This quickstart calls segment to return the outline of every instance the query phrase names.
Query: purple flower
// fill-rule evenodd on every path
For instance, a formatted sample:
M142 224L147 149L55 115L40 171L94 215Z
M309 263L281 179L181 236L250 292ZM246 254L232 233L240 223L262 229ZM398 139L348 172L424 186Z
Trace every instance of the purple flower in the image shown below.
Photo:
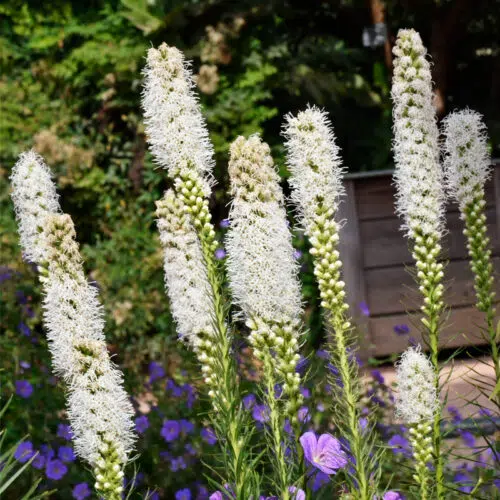
M72 491L72 495L75 500L83 500L90 496L91 494L90 488L86 482L85 482L75 485Z
M16 392L16 394L26 399L30 397L31 396L33 392L33 388L29 381L25 380L19 380L15 382Z
M462 472L457 472L454 477L453 482L459 485L458 490L465 493L471 493L471 492L473 488L473 482L469 477L468 475Z
M309 410L306 406L302 406L298 411L298 418L299 422L303 423L307 423L311 420L311 416L309 412Z
M23 322L21 322L18 324L18 328L21 334L27 337L30 337L31 335L31 331L29 327Z
M226 253L225 249L221 248L219 248L215 250L215 258L219 260L221 260L225 258L226 257Z
M300 393L301 393L303 397L307 399L310 398L311 394L310 390L306 387L301 387L300 389Z
M6 266L0 266L0 283L2 283L12 278L13 274L14 274L12 270Z
M474 435L471 432L467 431L460 431L460 434L462 439L466 445L466 446L470 448L474 448L476 444Z
M329 357L329 355L327 351L323 349L320 349L316 351L316 356L320 358L321 359L328 359Z
M65 464L60 460L58 459L48 460L46 467L46 476L50 479L55 480L59 480L66 474L68 470Z
M394 448L392 450L394 454L402 453L405 456L410 456L410 444L408 440L402 435L396 434L388 442L389 447L390 446Z
M193 445L190 443L186 443L184 448L185 450L189 455L196 456L197 452Z
M306 496L304 491L301 489L296 488L298 487L292 486L288 489L292 496L292 500L306 500Z
M136 431L141 434L145 432L149 427L150 426L148 417L145 415L141 415L143 416L140 416L135 419L135 423Z
M60 446L58 450L58 458L64 462L67 463L74 462L76 458L72 447L70 446Z
M210 495L209 500L224 500L223 494L219 491L217 491Z
M193 423L190 421L186 419L182 419L179 421L181 428L181 432L185 434L190 434L194 431L195 427Z
M170 470L173 472L177 472L177 471L186 469L187 465L183 457L181 455L180 457L172 458L170 461Z
M313 492L316 492L324 485L329 483L330 479L329 475L324 473L320 471L318 471L313 478L312 484L310 484L310 487Z
M256 397L255 394L251 393L243 397L243 404L245 408L245 409L250 410L248 409L252 408L256 401Z
M30 460L34 456L35 452L34 452L32 443L29 441L25 441L18 445L14 454L14 458L20 462L24 463Z
M28 369L32 366L31 365L29 362L25 361L20 361L19 364L22 369Z
M341 448L340 442L335 438L328 434L323 434L317 439L316 435L312 432L305 432L300 438L300 442L304 451L304 455L308 462L326 474L335 474L338 469L347 465L347 458L344 451Z
M230 226L230 222L229 219L225 218L227 219L222 219L219 224L220 228L225 229L229 227Z
M361 301L359 305L360 310L363 315L368 317L369 315L370 317L370 312L368 304L364 301Z
M389 491L385 493L383 497L383 500L404 500L404 497L398 492L393 491Z
M55 455L55 453L53 449L48 445L44 445L46 444L42 445L41 444L40 450L42 455L48 460L52 459Z
M33 460L31 464L34 468L39 470L43 469L45 465L46 459L41 453L38 453L34 459Z
M295 249L293 253L293 256L295 260L299 260L302 257L303 253L299 250Z
M383 376L379 370L374 369L374 370L371 371L371 374L375 381L376 381L380 384L384 384L385 382L385 380Z
M164 422L161 431L161 435L165 440L165 441L169 442L173 441L177 439L180 433L180 426L178 422L174 420L169 420Z
M164 367L160 364L154 361L149 363L149 376L150 374L149 383L151 384L157 380L158 380L164 377L166 373Z
M446 408L451 416L454 423L460 423L463 419L463 418L459 410L456 406L451 405Z
M217 438L215 434L213 429L211 427L207 427L202 429L200 434L201 434L202 439L210 445L214 445L217 441Z
M191 493L190 489L186 488L185 489L179 490L175 493L175 500L191 500Z
M410 329L408 325L406 324L398 324L393 327L394 332L398 335L405 335L409 333L410 331Z
M72 439L73 435L70 426L66 424L58 424L57 433L57 437L70 441Z
M252 415L254 419L258 422L263 423L269 420L270 415L269 414L269 408L264 404L255 404L253 408Z

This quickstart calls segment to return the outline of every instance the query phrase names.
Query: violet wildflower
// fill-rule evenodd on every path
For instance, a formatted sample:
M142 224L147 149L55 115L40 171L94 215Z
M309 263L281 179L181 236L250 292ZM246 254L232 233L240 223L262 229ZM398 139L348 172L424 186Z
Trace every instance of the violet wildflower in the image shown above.
M25 441L18 445L14 454L14 458L20 462L24 463L30 460L34 456L35 452L33 449L33 444L29 441Z
M379 370L374 369L374 370L371 371L371 374L375 381L376 381L380 384L384 384L385 382L385 380L383 376Z
M29 369L31 366L31 364L29 362L25 361L20 361L19 364L22 369L25 370Z
M149 427L150 426L148 417L145 415L141 415L135 419L135 428L138 433L143 434Z
M410 447L410 441L400 434L395 434L397 435L392 436L388 442L388 445L392 447L392 452L395 454L402 454L407 457L411 456Z
M76 458L76 457L71 446L60 446L58 450L58 458L64 462L67 463L74 462Z
M385 493L383 497L383 500L404 500L404 496L402 495L398 492L393 491L389 491Z
M25 399L30 398L33 392L33 388L30 382L26 380L19 380L15 382L16 392L16 394L20 396Z
M174 420L166 420L163 424L160 434L165 440L165 441L169 442L173 441L177 439L180 433L180 426L178 422Z
M200 434L202 438L206 443L210 445L214 445L217 441L217 438L214 431L211 427L206 427L201 430Z
M306 496L304 491L294 486L290 486L292 487L289 487L289 493L293 494L292 495L292 500L306 500Z
M85 482L75 485L72 491L72 495L75 500L84 500L91 495L91 492L89 486L86 482Z
M186 419L182 419L179 421L181 428L181 432L184 434L190 434L194 431L195 427L193 423L190 421Z
M470 448L474 448L476 444L476 441L474 435L469 431L460 431L460 435L466 446Z
M70 441L72 439L73 435L70 426L66 424L58 424L57 433L57 437Z
M40 451L43 456L48 460L52 459L55 455L55 452L51 446L45 444L40 446Z
M341 448L340 442L335 438L328 434L323 434L317 439L316 435L312 432L305 432L300 438L300 442L304 451L304 456L309 463L326 474L332 475L336 473L339 468L344 468L347 464L347 457L345 453Z
M149 382L150 384L164 377L166 373L164 367L159 363L153 361L149 365L149 376L150 374Z
M251 393L243 397L242 401L243 401L244 408L248 410L252 408L256 402L256 398L255 394Z
M225 258L226 256L226 252L224 248L217 248L214 253L215 257L217 260L221 260Z
M224 500L223 494L219 491L217 491L210 495L209 500Z
M393 327L394 332L398 335L405 335L409 333L410 331L410 329L408 325L406 324L398 324Z
M191 498L192 498L190 489L186 488L185 489L179 490L175 493L175 500L191 500Z
M68 470L66 465L62 461L58 459L52 459L47 462L46 467L46 474L47 478L54 480L60 480L66 474Z
M293 252L293 256L295 260L298 260L302 258L303 254L300 250L295 249Z
M327 474L323 472L318 470L314 476L313 476L312 480L309 485L312 491L315 493L323 486L329 483L330 481L330 476Z
M267 405L263 404L255 404L252 411L252 415L255 421L262 423L267 422L269 419L269 409Z
M41 453L38 453L33 460L31 464L35 469L40 470L44 468L45 467L46 459Z
M175 457L170 459L170 469L172 472L176 472L180 470L183 470L187 468L187 464L182 456L178 456L180 457Z
M221 220L219 224L220 228L225 229L226 229L230 226L230 222L228 218Z
M27 337L30 337L31 335L31 331L29 327L23 322L22 321L18 324L18 328L21 334Z
M364 316L369 317L370 315L370 310L368 305L367 302L363 301L359 303L359 308L361 312Z

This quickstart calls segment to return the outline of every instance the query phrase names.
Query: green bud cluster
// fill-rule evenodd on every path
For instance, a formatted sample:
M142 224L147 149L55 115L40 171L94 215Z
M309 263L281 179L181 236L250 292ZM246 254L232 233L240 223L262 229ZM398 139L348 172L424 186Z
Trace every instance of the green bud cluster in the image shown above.
M94 486L97 492L106 500L120 500L123 489L123 480L124 474L122 465L120 462L118 454L111 440L104 437L103 443L99 449L99 453L100 457L97 461L93 470L96 481Z
M430 498L429 489L429 469L427 465L432 458L433 449L432 438L432 425L427 422L421 422L411 427L409 432L410 434L409 440L412 446L416 472L413 476L413 478L420 487L420 499L423 500Z
M251 331L249 338L250 343L254 351L254 355L260 360L264 362L271 351L275 353L274 362L274 369L281 378L283 385L283 391L287 398L285 405L285 412L289 417L292 424L298 424L298 410L303 402L303 397L300 393L300 385L301 379L300 374L295 370L300 357L298 353L298 342L296 333L300 328L300 321L284 323L280 322L274 322L270 324L258 318L246 322Z

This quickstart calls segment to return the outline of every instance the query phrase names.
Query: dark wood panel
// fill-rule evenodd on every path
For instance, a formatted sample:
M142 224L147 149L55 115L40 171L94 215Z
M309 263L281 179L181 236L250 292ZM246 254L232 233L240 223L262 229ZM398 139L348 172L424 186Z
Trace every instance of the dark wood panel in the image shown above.
M410 338L412 338L423 345L420 330L420 314L412 315L409 321L408 315L403 314L386 317L374 318L370 320L370 326L372 343L371 350L373 356L385 356L395 353L403 352L408 347ZM481 329L484 324L484 314L471 307L451 310L441 333L440 344L441 348L456 348L461 346L487 344L487 340L481 335ZM409 334L399 335L393 329L399 325L407 325L409 329Z
M420 307L422 299L412 277L405 267L400 267L381 269L371 269L365 271L366 281L366 298L372 317L383 314L402 314L409 310L415 310ZM446 286L445 303L450 307L471 305L475 304L475 296L472 273L469 260L451 261L445 269L445 282ZM500 276L500 258L496 256L493 260L496 276ZM500 296L500 281L496 278L495 283L497 295Z
M407 264L412 264L412 259L408 247L408 242L400 228L402 222L397 218L381 220L368 220L360 221L359 227L363 252L364 269L369 268ZM463 259L467 258L465 238L463 234L463 224L458 213L449 213L447 217L446 227L447 233L443 240L444 257L452 259ZM496 233L496 213L494 207L486 211L489 235L492 241L494 255L500 254L500 247Z
M355 180L355 191L358 216L360 220L371 220L395 216L395 187L392 185L393 181L390 175L376 178L358 179ZM493 207L495 204L495 187L492 179L487 184L485 188L487 207ZM448 210L451 212L457 211L458 207L453 203L449 203ZM500 171L497 167L495 171Z

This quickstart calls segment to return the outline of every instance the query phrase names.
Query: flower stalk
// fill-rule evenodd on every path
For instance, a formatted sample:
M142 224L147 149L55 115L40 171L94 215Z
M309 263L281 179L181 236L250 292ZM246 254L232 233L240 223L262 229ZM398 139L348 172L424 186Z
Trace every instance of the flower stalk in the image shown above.
M284 133L286 140L288 167L291 174L292 198L299 210L302 224L311 244L315 275L318 282L322 306L325 310L328 323L331 330L328 341L328 346L332 362L339 372L340 383L332 378L332 387L337 388L334 408L336 415L336 424L347 438L352 456L353 480L357 483L356 494L362 500L372 499L375 487L369 483L376 481L372 473L371 440L362 434L360 426L360 403L362 394L355 352L355 343L352 326L348 313L348 305L345 299L345 284L340 277L342 264L338 250L339 234L339 225L335 219L340 199L344 192L342 184L343 171L332 128L326 114L316 108L309 108L296 116L288 115Z
M400 30L393 51L395 56L392 89L394 130L395 136L393 147L396 166L395 179L397 190L397 211L403 219L403 226L413 246L412 253L416 266L416 278L423 300L421 321L425 328L424 337L429 347L434 373L434 387L439 395L439 336L444 308L443 293L443 264L438 260L441 250L440 241L443 233L444 199L443 177L439 162L438 131L433 103L432 83L429 63L426 57L426 50L417 32L411 30ZM440 500L444 498L444 462L441 450L441 411L436 411L434 415L432 438L435 469L436 497Z
M472 110L467 109L449 114L445 119L442 126L445 139L443 147L445 154L444 164L448 191L459 206L461 217L465 224L464 233L467 239L467 248L473 273L477 309L485 314L487 335L490 346L497 384L500 379L500 370L499 349L495 324L495 293L493 289L494 271L491 259L491 243L487 231L485 209L485 184L491 175L491 163L488 151L486 127L480 114ZM500 393L496 399L500 404Z

